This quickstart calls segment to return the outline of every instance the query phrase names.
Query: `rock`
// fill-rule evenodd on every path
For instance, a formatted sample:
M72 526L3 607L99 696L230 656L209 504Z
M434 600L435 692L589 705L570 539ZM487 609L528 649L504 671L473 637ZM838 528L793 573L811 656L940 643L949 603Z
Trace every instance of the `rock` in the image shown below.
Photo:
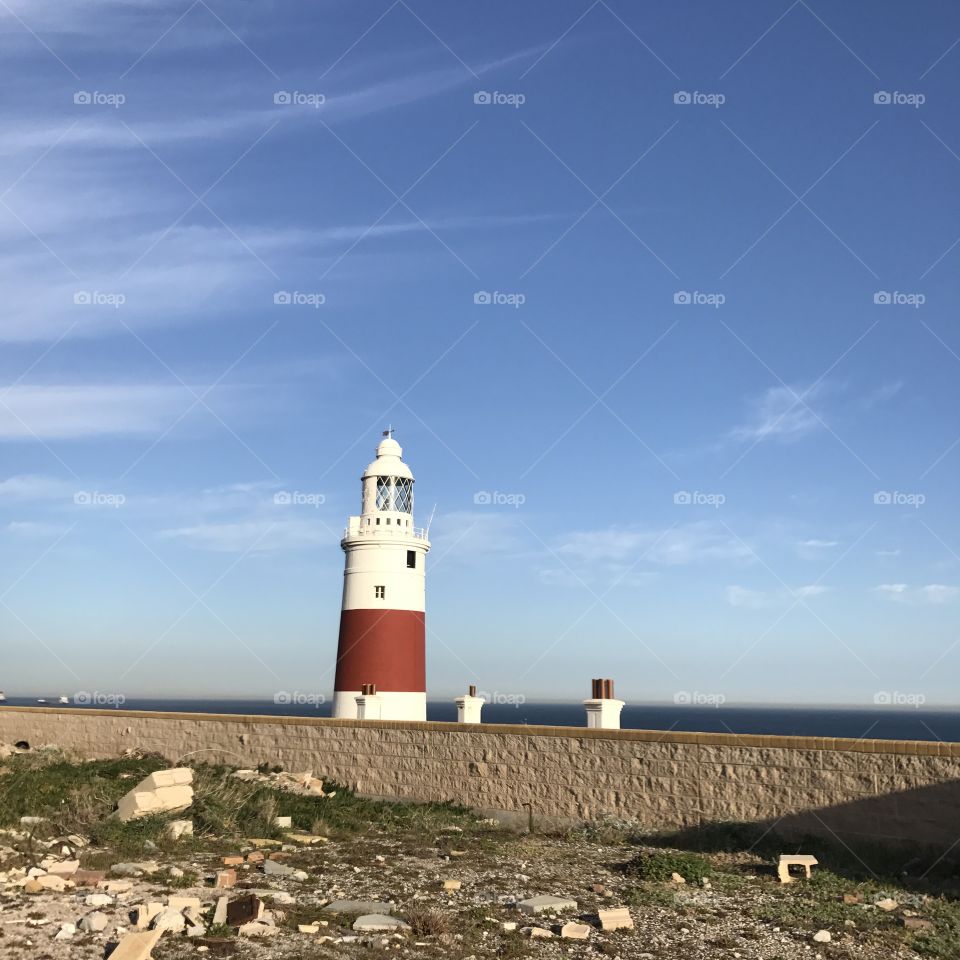
M930 930L934 928L934 924L931 920L914 916L904 917L902 921L904 928L912 930Z
M563 925L560 930L560 934L561 938L572 939L587 939L591 932L591 926L575 922L568 922Z
M85 870L81 869L76 871L71 878L77 886L84 886L95 887L105 879L106 875L105 871L99 871Z
M319 932L320 928L318 924L298 924L298 932L308 934L315 934Z
M279 928L266 924L252 921L239 926L238 931L238 935L246 937L252 937L271 936L279 933Z
M133 887L133 882L130 880L107 880L102 883L103 889L113 893L118 893L129 892Z
M100 932L106 929L109 923L109 919L106 914L99 911L95 911L81 918L78 924L79 929L85 932L90 933Z
M152 950L163 934L163 930L155 930L147 932L126 934L110 955L111 960L150 960Z
M182 878L185 876L185 872L178 867L174 866L170 866L167 871L169 876L176 879Z
M266 847L278 847L282 846L282 841L266 838L247 838L247 843L258 849Z
M112 905L114 902L114 898L106 894L100 893L94 893L85 897L84 902L87 906L98 907Z
M61 861L52 863L48 868L48 873L64 876L70 876L76 873L79 868L79 860L71 860L67 861Z
M524 927L522 933L526 936L532 938L551 938L554 936L551 931L540 927Z
M635 926L627 908L622 907L611 909L598 911L598 916L602 930L609 931L620 929L631 929Z
M375 901L341 900L335 900L323 907L322 912L353 914L381 914L386 915L392 913L393 904Z
M192 836L194 832L194 826L192 820L185 819L174 820L167 824L165 831L167 838L173 840L177 840L184 836Z
M359 916L352 925L352 929L357 932L371 932L409 930L410 926L397 918L383 914L372 913Z
M861 900L860 895L855 893L845 893L842 897L842 902L847 905L859 904Z
M180 911L171 908L167 908L157 915L153 920L151 926L152 930L168 930L175 933L180 933L186 928L186 919Z
M819 943L827 943L831 941L831 933L823 928L813 935L813 941Z
M288 829L292 827L292 816L276 816L274 819L275 826L282 829Z
M61 876L50 874L35 878L32 882L40 886L41 889L50 890L57 892L63 892L66 888L66 880Z
M897 909L899 905L895 899L889 898L885 898L875 903L875 906L886 912L890 912Z
M148 776L119 801L117 813L120 820L124 822L145 816L166 812L175 812L187 809L193 803L193 791L192 787L193 771L189 768L183 767L157 771Z
M578 905L575 901L569 899L547 895L541 895L521 901L516 905L522 912L533 915L548 912L560 912L568 910L576 910Z
M151 875L159 871L159 864L155 861L142 861L144 862L119 863L111 866L110 872L122 876L139 877L145 875Z
M329 838L324 836L298 833L287 833L287 839L302 845L314 845L327 843Z
M506 932L511 932L516 931L518 926L517 922L513 921L504 921L501 925L502 930Z
M35 879L30 879L22 887L23 891L28 894L36 894L44 892L44 887Z
M442 889L446 891L457 891L461 889L462 881L455 879L446 879L442 881Z
M77 927L72 923L63 923L54 937L54 940L68 940L73 938L77 931Z
M671 875L671 879L674 883L681 884L685 884L686 882L685 878L677 872L673 872Z

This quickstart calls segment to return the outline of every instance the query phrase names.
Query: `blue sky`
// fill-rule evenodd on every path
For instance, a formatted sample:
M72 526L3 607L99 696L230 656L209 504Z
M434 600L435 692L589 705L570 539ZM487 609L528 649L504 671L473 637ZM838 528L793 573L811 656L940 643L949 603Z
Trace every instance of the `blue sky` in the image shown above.
M359 504L359 474L390 422L418 478L418 521L435 509L428 586L430 694L446 697L475 682L484 690L536 699L585 697L591 676L611 676L626 699L873 703L887 693L955 704L960 594L957 280L960 228L960 8L944 3L629 4L622 1L461 4L414 0L301 4L96 0L68 11L47 0L8 0L0 9L0 44L8 80L0 94L0 276L0 626L6 691L271 697L276 691L330 692L341 589L340 529Z

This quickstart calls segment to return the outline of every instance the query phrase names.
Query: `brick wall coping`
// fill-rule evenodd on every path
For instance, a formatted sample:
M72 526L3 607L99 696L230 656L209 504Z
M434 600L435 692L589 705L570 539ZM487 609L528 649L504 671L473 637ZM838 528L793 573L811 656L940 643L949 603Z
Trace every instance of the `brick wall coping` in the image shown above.
M831 751L920 756L960 757L960 742L946 742L813 737L645 730L607 730L574 727L484 723L477 725L435 721L415 721L359 720L287 716L201 713L83 708L0 706L0 713L15 713L57 715L80 718L97 716L118 719L155 719L176 721L231 722L248 725L259 724L299 726L431 731L447 733L503 735L581 739L604 739L736 747Z

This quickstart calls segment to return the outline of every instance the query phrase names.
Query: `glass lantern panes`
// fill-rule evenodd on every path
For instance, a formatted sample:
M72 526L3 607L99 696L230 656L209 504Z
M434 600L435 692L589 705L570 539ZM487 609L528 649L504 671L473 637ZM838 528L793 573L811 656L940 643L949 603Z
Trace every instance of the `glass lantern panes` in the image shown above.
M398 478L396 481L395 494L395 509L401 512L412 513L413 499L413 481L406 478Z
M376 505L378 510L391 510L391 500L390 477L377 477L376 498Z

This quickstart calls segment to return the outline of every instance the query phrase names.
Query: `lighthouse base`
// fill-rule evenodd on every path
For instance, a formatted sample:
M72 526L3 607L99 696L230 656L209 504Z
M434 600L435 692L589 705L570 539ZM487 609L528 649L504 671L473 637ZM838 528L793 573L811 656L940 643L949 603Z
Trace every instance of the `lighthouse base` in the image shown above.
M426 692L402 692L378 691L377 696L381 702L380 719L389 720L426 721ZM356 698L361 696L361 691L334 691L332 714L333 718L358 719L358 712Z

